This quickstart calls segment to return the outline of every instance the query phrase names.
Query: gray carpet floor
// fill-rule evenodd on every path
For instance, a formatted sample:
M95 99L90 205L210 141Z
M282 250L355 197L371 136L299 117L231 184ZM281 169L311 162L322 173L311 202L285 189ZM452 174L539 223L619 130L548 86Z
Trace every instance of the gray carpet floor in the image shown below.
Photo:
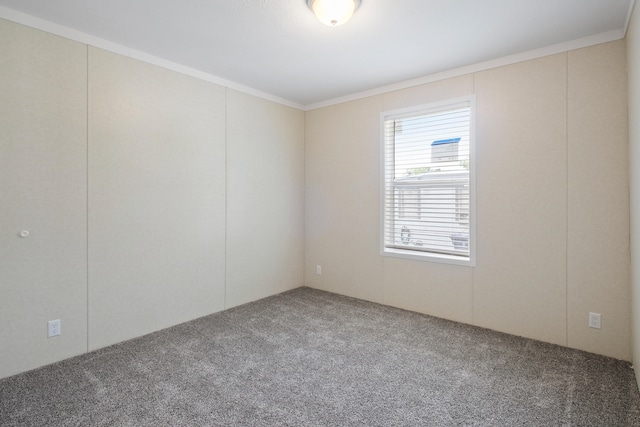
M640 426L640 398L631 366L625 362L306 288L300 288L9 378L0 380L0 426L409 426Z

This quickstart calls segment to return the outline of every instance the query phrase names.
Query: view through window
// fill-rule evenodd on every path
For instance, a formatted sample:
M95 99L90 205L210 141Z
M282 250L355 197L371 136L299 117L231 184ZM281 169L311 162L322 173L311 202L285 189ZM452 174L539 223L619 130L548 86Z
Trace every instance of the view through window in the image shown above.
M383 114L384 197L383 252L397 255L410 254L428 257L434 255L442 259L456 259L469 262L472 254L473 199L472 106L471 98L460 102L442 105L421 107L414 110L388 113Z

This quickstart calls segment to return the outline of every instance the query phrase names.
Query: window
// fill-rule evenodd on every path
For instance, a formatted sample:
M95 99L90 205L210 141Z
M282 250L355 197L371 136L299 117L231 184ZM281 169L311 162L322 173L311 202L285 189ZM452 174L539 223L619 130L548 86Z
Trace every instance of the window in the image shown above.
M382 114L382 198L383 202L382 239L382 255L470 265L474 264L475 232L474 200L475 196L473 123L474 119L474 98L453 101Z

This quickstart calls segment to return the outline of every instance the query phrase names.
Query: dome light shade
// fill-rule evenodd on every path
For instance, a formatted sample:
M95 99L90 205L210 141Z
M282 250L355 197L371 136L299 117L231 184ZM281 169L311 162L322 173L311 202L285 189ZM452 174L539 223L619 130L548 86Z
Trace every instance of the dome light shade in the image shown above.
M330 26L338 26L347 22L351 17L360 4L360 0L307 0L308 5L313 11L319 20L324 24Z

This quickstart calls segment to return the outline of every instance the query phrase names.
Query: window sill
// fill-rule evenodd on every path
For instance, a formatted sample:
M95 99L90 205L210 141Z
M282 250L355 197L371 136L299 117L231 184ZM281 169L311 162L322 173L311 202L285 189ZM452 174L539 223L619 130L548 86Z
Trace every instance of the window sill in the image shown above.
M425 262L431 262L474 267L475 265L475 261L473 257L467 258L451 255L430 253L422 252L422 253L415 251L390 248L384 248L381 253L382 256L414 260Z

